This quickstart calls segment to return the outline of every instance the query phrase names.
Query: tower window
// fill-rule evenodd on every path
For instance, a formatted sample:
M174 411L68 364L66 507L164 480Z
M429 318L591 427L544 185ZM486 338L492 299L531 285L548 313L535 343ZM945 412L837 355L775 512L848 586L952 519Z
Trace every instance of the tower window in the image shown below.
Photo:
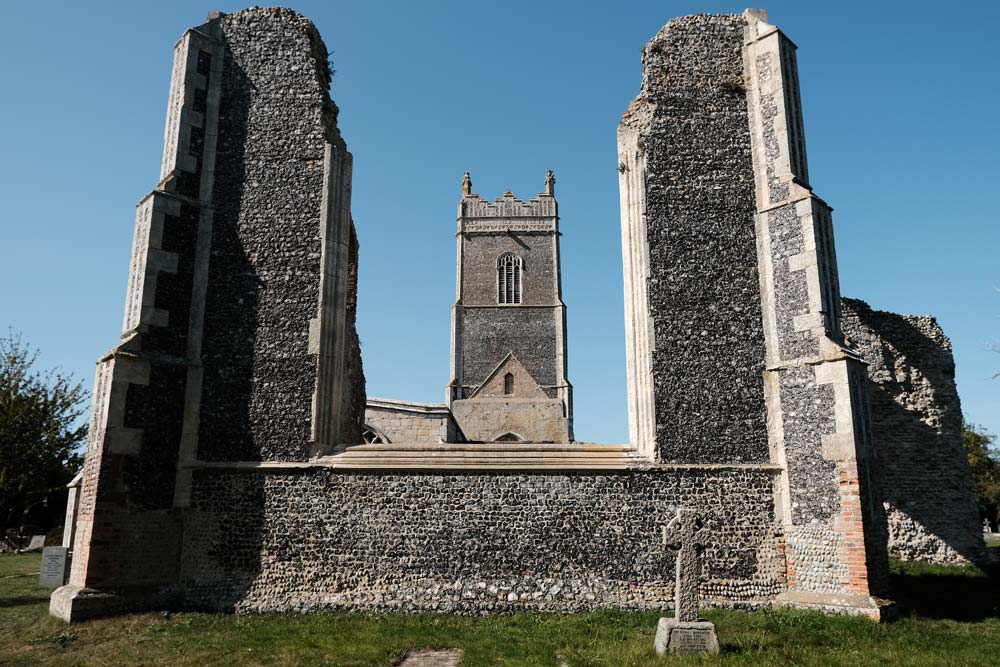
M512 253L507 253L500 256L497 261L498 281L498 304L518 304L522 302L521 295L521 283L522 261L520 257Z
M504 395L512 395L514 392L514 378L513 374L508 372L504 377Z

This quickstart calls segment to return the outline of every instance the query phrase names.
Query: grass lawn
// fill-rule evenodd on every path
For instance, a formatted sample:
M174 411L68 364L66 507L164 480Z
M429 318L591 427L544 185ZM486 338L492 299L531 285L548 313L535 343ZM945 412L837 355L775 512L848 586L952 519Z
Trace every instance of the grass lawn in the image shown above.
M963 665L1000 665L1000 581L974 568L951 568L909 564L894 564L895 596L911 610L895 623L878 625L864 619L826 616L810 612L780 611L746 613L712 610L704 615L716 623L723 652L718 656L656 657L652 647L658 613L601 612L563 616L536 614L474 619L443 615L346 614L240 616L194 613L132 615L69 626L47 615L48 590L36 587L40 555L0 555L0 665L125 665L129 666L282 665L392 666L411 648L464 647L463 665L615 666L640 665Z

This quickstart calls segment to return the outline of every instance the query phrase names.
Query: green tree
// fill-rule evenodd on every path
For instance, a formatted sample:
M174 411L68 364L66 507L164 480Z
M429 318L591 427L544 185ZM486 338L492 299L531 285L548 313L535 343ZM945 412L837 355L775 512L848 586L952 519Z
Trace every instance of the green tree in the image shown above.
M44 371L37 370L38 351L23 343L20 334L9 333L0 339L0 522L15 522L28 504L39 499L46 491L66 485L81 464L80 445L85 440L87 425L79 423L87 394L80 383L56 369Z
M996 436L988 433L974 425L966 422L963 426L963 442L968 458L975 487L976 495L982 517L987 519L995 529L1000 521L1000 451L996 446Z

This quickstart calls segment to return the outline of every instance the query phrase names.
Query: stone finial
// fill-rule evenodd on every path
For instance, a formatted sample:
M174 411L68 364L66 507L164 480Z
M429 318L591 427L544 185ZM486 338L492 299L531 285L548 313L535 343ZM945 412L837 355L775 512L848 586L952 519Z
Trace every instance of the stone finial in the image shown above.
M547 172L545 179L545 192L547 195L554 196L554 189L556 180L554 176L553 172L550 168Z
M470 174L469 172L465 172L463 176L462 183L462 192L463 196L469 196L471 193L472 184Z

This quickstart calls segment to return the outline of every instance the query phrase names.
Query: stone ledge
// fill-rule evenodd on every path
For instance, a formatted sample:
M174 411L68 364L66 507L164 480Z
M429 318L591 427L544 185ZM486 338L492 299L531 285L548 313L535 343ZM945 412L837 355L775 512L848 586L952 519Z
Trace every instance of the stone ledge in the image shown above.
M73 623L94 618L121 613L127 606L122 598L112 593L94 590L75 585L65 585L53 591L50 597L50 614L68 623Z
M429 414L437 416L446 416L450 414L449 407L445 404L433 404L382 398L372 397L368 397L366 404L366 408L372 408L422 414Z
M866 595L851 594L825 593L793 590L781 594L775 599L773 605L777 607L784 607L817 610L826 613L837 613L849 615L865 616L876 622L887 622L895 619L898 614L898 608L895 602Z
M478 471L568 471L609 470L704 471L754 470L774 474L783 469L777 464L660 464L651 462L628 445L602 444L554 444L492 443L478 444L390 443L341 446L328 455L300 462L262 461L242 461L222 462L188 461L178 464L183 468L216 469L266 472L271 471L306 469L365 470Z

